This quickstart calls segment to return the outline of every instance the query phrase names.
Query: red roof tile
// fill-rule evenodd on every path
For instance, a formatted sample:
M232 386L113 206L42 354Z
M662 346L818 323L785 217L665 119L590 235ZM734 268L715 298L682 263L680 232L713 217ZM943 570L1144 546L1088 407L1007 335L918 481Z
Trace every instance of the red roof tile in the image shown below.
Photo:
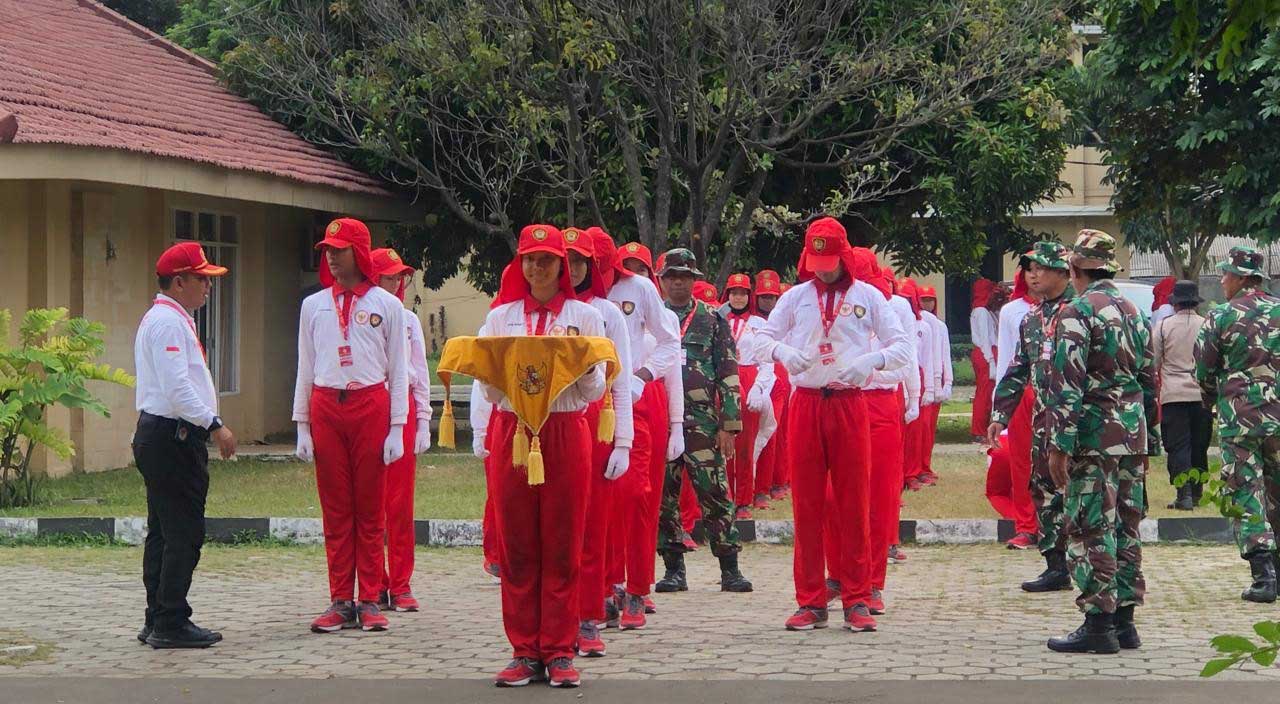
M298 136L219 84L212 65L91 0L0 0L0 117L0 142L58 144L125 150L210 164L229 169L263 173L305 183L382 196L390 195L384 184Z

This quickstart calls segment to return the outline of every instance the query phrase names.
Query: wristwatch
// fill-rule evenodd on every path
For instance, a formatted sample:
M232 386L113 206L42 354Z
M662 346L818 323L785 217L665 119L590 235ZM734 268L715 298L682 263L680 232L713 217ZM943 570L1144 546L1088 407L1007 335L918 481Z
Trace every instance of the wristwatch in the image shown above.
M211 433L214 432L223 427L223 422L220 416L215 416L207 430Z

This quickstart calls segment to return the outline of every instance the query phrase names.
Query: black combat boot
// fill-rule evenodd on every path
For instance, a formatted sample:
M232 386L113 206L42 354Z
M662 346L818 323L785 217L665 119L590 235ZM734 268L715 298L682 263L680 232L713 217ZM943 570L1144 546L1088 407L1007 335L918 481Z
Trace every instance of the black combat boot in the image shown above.
M1114 621L1117 640L1122 649L1137 649L1141 647L1141 640L1134 624L1134 605L1117 607Z
M1046 561L1047 568L1034 580L1022 583L1021 587L1024 591L1036 593L1067 590L1071 589L1071 581L1067 566L1065 550L1051 550L1044 554Z
M664 577L655 584L655 591L659 593L666 593L688 590L685 565L683 552L662 552L665 569Z
M737 552L719 557L721 572L721 591L728 592L744 593L753 591L753 584L743 576L739 570L738 563L738 554Z
M1193 494L1191 485L1189 483L1177 488L1177 492L1176 499L1172 502L1167 504L1167 508L1178 510L1189 511L1194 508Z
M1203 484L1199 482L1189 483L1191 491L1191 501L1193 508L1199 506L1201 502L1203 494Z
M1271 551L1257 551L1248 556L1251 568L1253 583L1250 588L1246 589L1241 596L1243 600L1260 603L1272 603L1276 601L1277 595L1277 573L1276 560Z
M1099 613L1086 614L1085 622L1074 632L1064 637L1048 639L1048 648L1056 652L1074 653L1114 654L1119 652L1120 648L1116 633L1113 614Z

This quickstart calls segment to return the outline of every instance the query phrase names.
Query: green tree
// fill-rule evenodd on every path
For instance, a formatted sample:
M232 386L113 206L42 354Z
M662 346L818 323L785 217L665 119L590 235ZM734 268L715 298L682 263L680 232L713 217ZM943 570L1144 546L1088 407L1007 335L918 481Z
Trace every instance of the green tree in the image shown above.
M181 0L103 0L103 4L153 31L163 34L167 28L174 24L179 18Z

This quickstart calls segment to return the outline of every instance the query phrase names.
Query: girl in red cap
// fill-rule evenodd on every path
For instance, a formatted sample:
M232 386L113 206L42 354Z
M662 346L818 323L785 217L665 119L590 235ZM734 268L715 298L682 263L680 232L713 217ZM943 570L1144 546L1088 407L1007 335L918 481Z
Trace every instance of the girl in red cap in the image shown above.
M927 441L928 421L924 409L935 404L938 391L936 384L935 363L936 350L933 327L925 320L920 298L920 287L912 278L904 278L898 284L898 289L910 303L915 320L915 349L921 383L920 411L916 419L906 424L904 431L904 464L903 475L905 488L916 492L925 486L922 480L922 473L925 465L924 454Z
M385 494L386 552L387 556L380 605L398 612L416 612L421 608L412 593L410 582L414 569L415 527L414 520L414 497L416 457L431 448L430 426L432 414L430 402L430 373L426 360L425 339L420 320L414 312L406 309L402 316L408 348L408 377L409 381L408 418L404 428L405 456L387 466ZM403 302L407 282L415 270L404 263L394 250L385 248L371 251L371 260L379 285Z
M989 302L996 288L996 282L980 277L972 284L972 308L970 316L970 328L973 347L970 355L974 370L976 385L971 417L971 433L977 441L984 437L989 424L994 391L996 364L996 350L998 342L998 318L989 308Z
M1031 493L1034 391L1028 387L1024 391L1002 442L1007 445L1002 462L994 460L989 469L988 496L991 496L991 474L1003 469L1010 473L1008 506L1015 524L1015 535L1005 544L1011 549L1028 549L1036 547L1039 533L1039 524L1034 501ZM1031 313L1038 301L1031 293L1032 275L1029 271L1029 261L1024 257L1014 279L1014 287L1009 302L1002 306L999 313L996 377L996 386L1003 379L1015 357L1020 343L1020 330L1023 319Z
M293 411L298 430L297 455L305 461L315 460L329 574L331 606L310 624L317 634L361 626L366 631L386 630L388 623L376 604L383 581L383 553L385 468L405 455L404 428L408 419L408 385L407 340L402 328L403 305L396 297L375 284L368 228L358 220L344 218L331 222L317 248L323 250L326 261L319 274L325 288L303 300L299 328L299 357ZM355 604L357 577L359 605Z
M480 388L485 400L498 406L489 426L488 488L494 502L494 527L498 532L503 623L513 650L513 660L494 679L499 687L523 686L545 677L553 687L577 687L581 679L573 663L579 627L579 578L591 469L592 435L584 412L589 404L603 397L606 385L603 367L598 365L553 400L550 415L539 434L545 466L545 484L530 486L524 472L516 471L512 456L513 437L523 431L503 392L482 382ZM604 321L594 307L576 299L563 234L550 225L530 225L521 230L516 257L504 272L497 300L480 331L480 336L605 335Z
M729 322L731 333L737 345L739 377L742 398L746 399L742 415L743 429L735 437L735 453L727 462L726 470L729 481L731 494L737 507L736 520L750 520L752 507L768 509L768 496L761 496L757 503L754 496L755 482L756 443L761 427L762 414L769 402L775 379L772 360L757 358L757 331L764 327L765 319L756 314L751 279L747 274L733 274L728 279L721 299L724 304L722 310Z
M779 363L773 362L775 380L770 395L770 399L776 427L772 435L765 444L756 463L755 500L753 505L757 508L766 508L770 499L781 500L789 494L789 464L786 446L786 429L787 411L792 388L785 367ZM783 291L783 285L777 272L765 269L757 273L755 279L755 307L758 315L766 321Z
M950 399L953 385L953 375L951 359L949 331L946 325L937 314L937 292L933 286L920 286L920 295L923 320L930 326L932 344L931 349L934 397L934 403L921 409L927 421L922 454L922 469L920 477L921 483L927 486L936 484L938 477L932 470L932 454L936 438L937 427L942 403Z

